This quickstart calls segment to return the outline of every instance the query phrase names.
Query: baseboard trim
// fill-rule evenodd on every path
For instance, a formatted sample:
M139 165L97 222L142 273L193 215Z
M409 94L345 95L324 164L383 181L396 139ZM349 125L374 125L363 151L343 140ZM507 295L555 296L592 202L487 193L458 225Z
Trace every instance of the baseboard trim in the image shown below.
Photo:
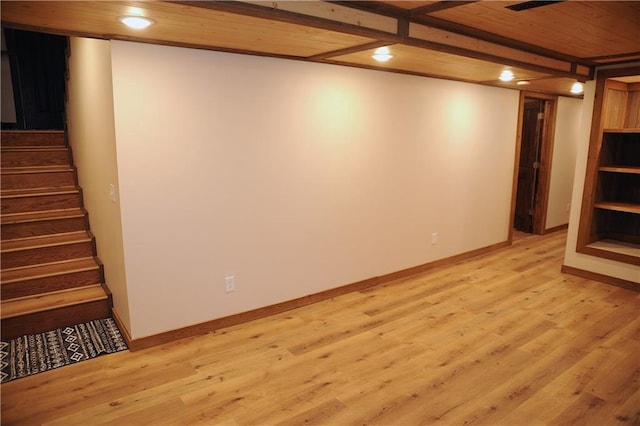
M127 328L122 321L115 308L112 308L111 313L112 311L112 317L120 331L123 338L128 347L131 348L131 343L133 340L131 337Z
M320 292L268 306L186 327L132 340L126 328L122 327L122 323L114 309L114 319L124 334L124 338L131 351L136 351L186 338L205 334L223 328L241 324L333 298L350 292L359 291L382 284L386 284L413 276L441 266L452 264L506 247L510 245L508 241L502 242L410 268Z
M566 224L560 225L550 228L546 229L543 231L543 235L545 235L556 232L566 230L568 229L568 223Z
M561 272L577 276L584 278L601 282L619 287L640 292L640 284L630 281L614 277L565 265L562 265Z

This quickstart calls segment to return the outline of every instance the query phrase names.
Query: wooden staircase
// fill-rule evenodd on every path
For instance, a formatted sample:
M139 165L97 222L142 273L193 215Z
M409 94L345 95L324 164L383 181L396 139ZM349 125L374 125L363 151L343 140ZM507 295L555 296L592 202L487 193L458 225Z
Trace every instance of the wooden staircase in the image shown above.
M76 173L63 131L2 131L1 148L1 228L0 264L1 331L3 340L111 316L111 296L104 282L103 268L96 256L95 240L89 229L87 214L83 207L81 191L77 184Z

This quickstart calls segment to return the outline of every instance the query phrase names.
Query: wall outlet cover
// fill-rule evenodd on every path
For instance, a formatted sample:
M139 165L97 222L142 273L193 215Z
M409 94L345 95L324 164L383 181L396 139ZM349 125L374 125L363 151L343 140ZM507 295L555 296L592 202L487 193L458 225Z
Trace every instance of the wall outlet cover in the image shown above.
M225 278L225 290L227 293L235 291L235 277L233 276L229 276Z

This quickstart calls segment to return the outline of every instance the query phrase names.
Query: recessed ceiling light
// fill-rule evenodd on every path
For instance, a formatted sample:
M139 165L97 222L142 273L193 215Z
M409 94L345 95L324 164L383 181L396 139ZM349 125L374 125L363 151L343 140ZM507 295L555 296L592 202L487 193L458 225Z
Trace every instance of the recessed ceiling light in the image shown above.
M522 80L515 83L518 85L529 85L532 83L528 80Z
M388 47L384 46L384 47L377 48L372 56L373 59L380 62L385 62L389 60L395 56L390 52L390 51Z
M500 75L499 79L502 81L506 81L505 82L513 80L515 78L514 73L510 70L503 70Z
M584 88L583 84L579 82L575 82L572 86L571 91L571 93L576 94L578 94L583 93L584 89Z
M142 16L126 15L128 16L121 16L117 19L127 26L134 29L143 29L155 23L153 19Z

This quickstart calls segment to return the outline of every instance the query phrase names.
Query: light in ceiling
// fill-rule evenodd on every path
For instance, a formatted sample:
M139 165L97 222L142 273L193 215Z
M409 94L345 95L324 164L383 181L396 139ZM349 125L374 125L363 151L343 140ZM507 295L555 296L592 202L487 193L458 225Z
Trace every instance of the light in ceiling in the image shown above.
M137 29L143 29L155 23L153 19L142 16L126 15L128 16L121 16L117 19L130 28Z
M584 88L583 84L579 82L575 82L572 86L571 91L571 93L575 94L579 94L583 93L584 89Z
M374 52L372 56L373 59L380 62L385 62L389 60L395 56L390 52L390 51L388 47L384 46L384 47L377 48Z
M528 80L521 80L516 83L518 85L529 85L532 83Z
M501 73L499 78L500 80L505 82L512 81L515 77L512 71L510 70L503 70Z

